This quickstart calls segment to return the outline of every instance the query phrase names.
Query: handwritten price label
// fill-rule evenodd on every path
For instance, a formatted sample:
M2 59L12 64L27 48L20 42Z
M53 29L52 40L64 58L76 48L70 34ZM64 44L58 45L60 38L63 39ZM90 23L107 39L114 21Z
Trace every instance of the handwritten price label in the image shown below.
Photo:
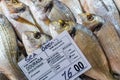
M22 70L29 80L72 80L74 79L91 68L91 66L87 60L84 56L81 51L76 45L70 36L65 30L63 33L62 33L56 38L50 41L49 41L45 44L39 49L35 51L32 55L30 55L26 58L19 62L18 64Z

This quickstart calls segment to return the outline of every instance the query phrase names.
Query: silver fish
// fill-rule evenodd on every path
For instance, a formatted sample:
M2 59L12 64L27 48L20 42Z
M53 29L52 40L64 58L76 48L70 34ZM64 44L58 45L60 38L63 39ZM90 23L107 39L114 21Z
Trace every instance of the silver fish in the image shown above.
M82 14L78 14L78 15L80 18L82 22L82 25L88 28L92 31L94 32L94 31L100 27L102 27L102 26L105 22L105 20L101 17L97 15L89 13L80 13Z
M75 25L75 23L71 21L59 20L58 21L54 21L50 23L49 28L50 28L51 36L54 38L63 31L65 30L70 31Z
M18 60L16 59L18 59L17 48L18 50L17 46L16 37L13 29L11 24L10 23L4 15L0 14L0 47L1 45L0 52L0 72L4 74L8 79L13 80L25 80L25 77L19 68L17 64Z
M77 21L77 23L84 25L86 27L87 27L93 31L96 29L94 28L101 27L104 22L104 19L101 17L97 15L91 13L85 10L87 9L84 9L85 5L82 6L82 2L84 1L81 0L59 0L61 1L67 5L73 13Z
M119 49L120 45L120 39L117 32L116 31L113 24L110 22L106 22L108 23L105 23L103 27L99 30L97 34L96 34L105 52L110 65L111 71L112 72L114 76L119 77L120 80L120 62L119 64L120 60L120 47Z
M13 3L10 1L3 0L2 2L1 0L1 4L3 12L8 19L12 24L17 34L17 35L20 39L21 41L21 36L23 32L28 31L39 31L39 30L35 24L34 20L33 19L27 6L26 6L22 3L17 2L19 3Z
M115 28L119 34L120 37L120 16L118 11L113 1L114 0L85 0L87 3L89 7L89 8L91 11L92 12L104 18L106 22L110 22L113 23ZM92 5L94 6L91 6Z
M50 34L49 25L49 24L51 21L55 21L60 19L65 20L73 20L75 23L75 19L74 16L70 10L70 9L66 7L68 6L66 6L62 3L57 0L41 0L43 1L37 0L29 0L23 1L25 0L18 0L29 6L32 13L36 21L39 25L40 26L44 33L49 34Z
M91 64L93 68L84 74L94 79L101 80L115 80L110 72L109 66L105 55L103 50L102 49L102 48L99 43L95 35L87 28L79 24L74 24L75 26L71 28L73 29L69 30L68 30L70 34L71 35L78 46L84 54L88 60ZM57 23L55 27L61 27L62 29L60 29L62 33L62 30L64 31L65 30L64 27L63 27L58 24ZM54 29L56 33L57 31L58 33L58 31Z
M23 33L22 36L22 40L26 50L27 54L29 55L34 51L42 46L43 44L52 39L53 38L48 35L43 33L37 32L27 31Z

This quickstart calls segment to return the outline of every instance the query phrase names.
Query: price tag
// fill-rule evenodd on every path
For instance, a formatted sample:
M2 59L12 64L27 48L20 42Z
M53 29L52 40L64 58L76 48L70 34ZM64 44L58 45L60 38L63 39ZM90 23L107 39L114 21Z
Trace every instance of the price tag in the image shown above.
M91 68L91 66L87 60L84 56L80 49L77 47L73 40L70 36L67 31L65 31L62 33L54 39L50 41L45 44L39 49L35 51L32 55L30 55L26 58L19 62L18 64L22 70L29 80L72 80L74 79Z

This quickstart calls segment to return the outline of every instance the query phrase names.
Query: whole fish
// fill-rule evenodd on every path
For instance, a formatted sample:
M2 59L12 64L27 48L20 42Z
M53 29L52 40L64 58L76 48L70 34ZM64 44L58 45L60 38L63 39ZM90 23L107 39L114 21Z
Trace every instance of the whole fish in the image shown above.
M52 39L53 38L48 35L43 33L37 32L27 31L23 33L22 36L22 41L24 45L28 55L29 55L34 51L42 46L43 44Z
M17 48L18 50L17 46L16 37L13 29L11 24L10 23L4 15L0 14L0 47L1 45L0 50L0 73L4 74L9 80L25 80L25 77L22 73L17 64L18 59Z
M110 72L108 63L105 55L103 50L100 45L97 39L93 33L88 29L79 24L75 24L75 26L71 28L74 28L70 30L68 30L71 36L71 38L72 36L74 40L83 53L86 57L92 66L92 67L93 68L84 74L94 79L99 80L115 80ZM63 26L58 24L58 26L57 25L57 23L55 27L60 27L63 28L64 28ZM64 31L66 29L59 29ZM58 32L58 30L55 31ZM53 30L55 30L54 28Z
M68 20L73 20L75 23L75 19L74 16L70 10L69 8L62 3L57 0L41 0L43 1L37 0L18 0L20 1L27 5L27 7L28 5L36 21L39 26L43 31L44 33L49 34L50 34L49 25L49 24L51 21L55 21L60 19L65 20L63 19Z
M110 65L111 70L114 76L115 76L119 77L120 80L120 63L119 64L120 60L120 47L119 49L120 45L120 39L115 29L113 24L109 22L105 24L104 25L100 30L99 30L97 34L96 34L105 52Z
M21 41L21 36L23 32L28 31L39 31L39 30L35 24L34 20L33 19L27 6L26 6L22 3L16 2L18 3L14 3L8 0L2 0L1 3L2 8L3 12L8 19L12 24L17 34L17 35L20 39Z

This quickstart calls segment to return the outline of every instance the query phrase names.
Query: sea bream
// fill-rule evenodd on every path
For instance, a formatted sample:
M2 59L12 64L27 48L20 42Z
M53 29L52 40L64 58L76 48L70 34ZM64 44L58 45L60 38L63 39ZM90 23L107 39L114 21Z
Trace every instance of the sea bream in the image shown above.
M78 0L59 0L68 6L69 9L70 7L70 9L74 15L77 21L76 22L85 26L86 27L87 27L93 31L97 28L102 26L103 22L104 24L104 19L98 15L88 12L88 10L84 8L86 7L84 6L88 6L86 4L84 5L81 4L86 1Z
M109 22L105 24L104 25L96 34L105 52L110 65L111 71L113 74L115 76L120 79L120 36L119 38L118 34L115 29L113 24L110 22Z
M84 54L92 66L91 70L88 71L84 74L90 77L97 80L115 80L110 72L109 65L107 61L104 51L103 51L102 47L100 46L99 42L96 37L89 29L79 24L75 24L75 26L73 26L71 30L69 29L67 31L70 33L71 36L74 40L76 44L78 45L79 48L80 48L84 55ZM60 32L58 32L58 30L63 30L64 31L65 30L64 28L63 25L55 24L56 23L52 24L53 27L55 26L55 27L58 27L59 29L58 30L53 29L54 31L58 33L56 36L57 36ZM61 27L60 29L59 27ZM62 27L63 29L61 29ZM69 27L69 26L66 26ZM62 31L61 32L62 32Z
M106 22L112 22L110 23L114 24L114 26L117 31L120 37L120 16L118 10L115 5L114 3L113 5L114 1L118 2L116 1L118 0L85 0L88 5L89 9L90 10L92 10L90 11L100 16L105 19ZM94 6L91 6L92 5Z
M7 0L2 0L1 3L2 8L3 12L8 19L12 24L17 34L17 35L20 39L21 41L21 36L24 31L39 31L39 30L35 24L35 23L31 15L28 7L22 3L18 2L13 2L10 0L11 1Z
M27 5L28 7L29 5L30 10L32 13L34 17L34 18L39 26L43 31L44 33L49 34L50 34L49 25L49 24L51 21L55 21L60 19L65 20L71 20L75 22L75 18L73 14L72 13L69 8L66 8L68 7L59 1L57 0L18 0L20 1Z
M27 31L23 33L22 36L22 41L25 47L26 51L28 55L33 54L31 53L39 48L48 41L52 39L52 37L46 34L38 32Z
M18 60L18 48L16 40L16 36L12 27L12 26L6 17L2 14L0 14L0 73L4 74L9 80L26 80L26 78L23 74L19 68L17 64Z

